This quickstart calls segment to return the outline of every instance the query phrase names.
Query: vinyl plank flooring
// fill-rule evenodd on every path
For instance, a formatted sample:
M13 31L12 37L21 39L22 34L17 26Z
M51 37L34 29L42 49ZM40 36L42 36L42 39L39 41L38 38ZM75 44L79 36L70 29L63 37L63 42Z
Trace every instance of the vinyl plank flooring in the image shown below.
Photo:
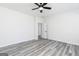
M40 45L37 43L41 42L41 43L46 40L42 40L42 42L39 40L35 42L27 45L28 46L24 45L23 47L18 47L22 49L17 53L11 54L14 56L20 54L21 54L26 51L29 50L37 44Z
M33 45L31 44L37 42L37 40L34 41L26 42L26 44L24 44L24 42L16 45L16 47L12 45L12 47L7 46L8 48L7 50L5 47L4 51L3 49L1 53L5 53L4 52L9 54L10 55L17 52L24 49L22 48L23 46L23 45L27 47L31 45ZM20 46L19 47L19 45L20 45ZM5 51L5 49L6 49L6 50Z
M61 54L59 53L61 53L64 46L65 45L61 43L56 49L54 53L53 52L52 56L57 56Z
M20 54L18 54L19 56L26 55L28 54L41 47L41 45L47 43L49 41L44 42L46 41L40 41L42 42L39 41L37 42L35 42L37 43L28 48L21 51L20 50Z
M56 48L59 44L59 42L55 42L57 43L55 44L50 48L49 49L49 50L44 53L44 56L49 56L53 54L56 49Z
M75 56L79 56L79 47L77 46L76 45L74 49L75 53Z
M47 47L48 49L48 46L52 44L53 43L55 43L51 41L51 42L46 43L44 46L38 49L29 55L31 55L34 56L32 55L36 56L43 52Z
M59 56L63 56L62 55L64 52L67 44L65 42L64 44L61 48L61 50L59 50L59 52L55 55Z
M6 53L10 56L79 56L79 46L78 45L74 45L66 43L53 40L39 39L41 40L33 40L22 42L17 44L9 45L5 47L1 47L0 49L0 53Z
M48 52L49 52L51 47L57 44L56 41L54 42L51 44L49 44L51 45L47 47L43 52L39 54L40 56L44 55Z

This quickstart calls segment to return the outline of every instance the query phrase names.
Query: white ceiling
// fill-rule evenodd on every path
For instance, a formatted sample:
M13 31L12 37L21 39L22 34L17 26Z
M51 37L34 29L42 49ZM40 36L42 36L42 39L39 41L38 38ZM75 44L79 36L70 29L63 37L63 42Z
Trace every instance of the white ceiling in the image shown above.
M38 16L46 16L44 17L48 16L53 15L56 13L60 13L73 10L75 9L79 9L79 3L48 3L46 6L52 7L52 10L45 10L45 8L43 13L38 12L40 11L38 10L33 10L31 9L37 7L35 4L31 3L0 3L0 7L1 6L14 10L27 14Z

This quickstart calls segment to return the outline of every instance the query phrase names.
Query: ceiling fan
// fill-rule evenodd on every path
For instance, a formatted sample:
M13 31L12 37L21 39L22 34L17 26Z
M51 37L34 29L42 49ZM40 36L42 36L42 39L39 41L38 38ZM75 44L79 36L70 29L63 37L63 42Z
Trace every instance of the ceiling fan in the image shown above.
M44 8L45 9L51 10L53 8L49 7L45 7L45 5L49 4L47 3L33 3L39 7L31 9L34 10L39 9L40 11L40 13L42 13Z

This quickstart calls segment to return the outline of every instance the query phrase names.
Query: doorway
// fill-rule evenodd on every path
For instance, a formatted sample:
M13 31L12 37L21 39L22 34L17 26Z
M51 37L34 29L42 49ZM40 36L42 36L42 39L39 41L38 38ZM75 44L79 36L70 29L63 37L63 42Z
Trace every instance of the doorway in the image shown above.
M47 39L48 37L47 28L47 24L39 23L38 24L38 39Z
M42 23L38 23L38 39L42 39L42 32L43 24Z

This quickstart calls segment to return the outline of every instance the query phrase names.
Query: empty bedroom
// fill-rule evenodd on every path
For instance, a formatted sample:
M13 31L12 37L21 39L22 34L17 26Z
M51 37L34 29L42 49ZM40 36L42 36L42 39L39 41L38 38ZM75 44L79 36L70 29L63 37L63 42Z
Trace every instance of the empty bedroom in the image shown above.
M79 3L0 3L0 56L79 56Z

